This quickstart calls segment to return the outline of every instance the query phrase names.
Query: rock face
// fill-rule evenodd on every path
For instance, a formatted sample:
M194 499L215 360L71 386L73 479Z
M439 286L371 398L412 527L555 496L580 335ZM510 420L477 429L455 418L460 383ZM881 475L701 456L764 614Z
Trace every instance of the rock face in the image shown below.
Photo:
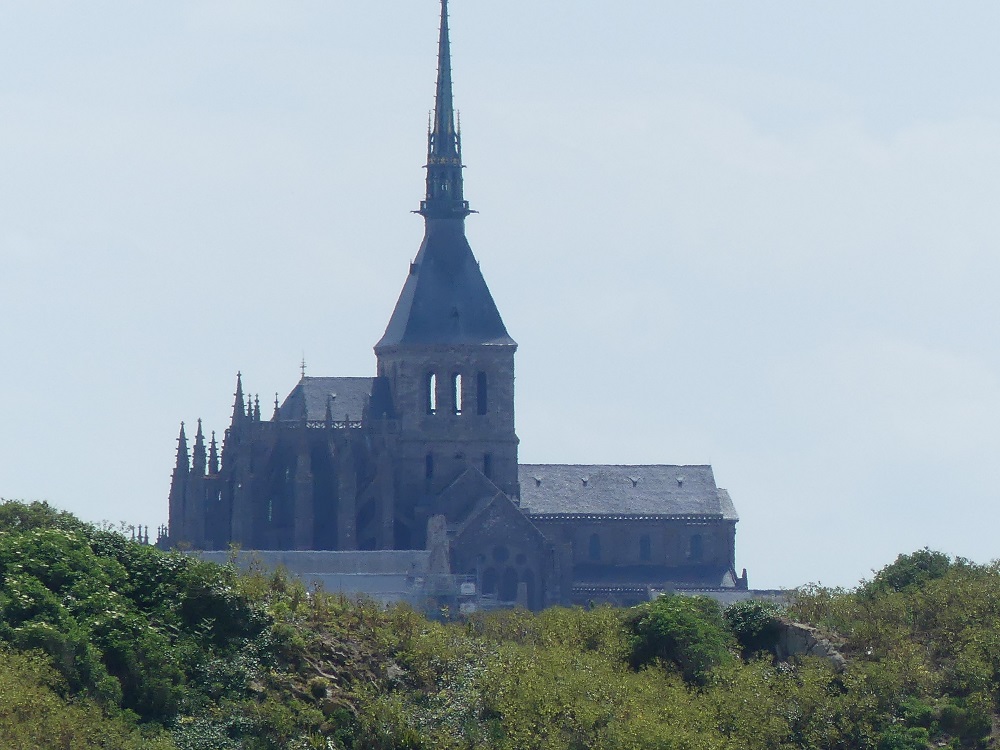
M834 642L816 628L778 617L778 637L774 647L776 658L781 661L785 661L795 656L813 656L825 659L833 665L838 671L842 671L846 666L847 661Z

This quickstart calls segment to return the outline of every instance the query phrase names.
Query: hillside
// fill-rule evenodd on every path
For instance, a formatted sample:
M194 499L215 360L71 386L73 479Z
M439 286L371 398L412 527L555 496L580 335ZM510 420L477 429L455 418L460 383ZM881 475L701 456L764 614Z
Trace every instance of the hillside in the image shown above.
M45 504L0 504L0 746L16 750L34 748L196 750L315 748L677 749L870 748L877 750L988 747L1000 675L1000 567L977 565L924 549L901 557L854 591L803 588L786 616L839 635L847 666L809 657L777 662L770 653L781 625L772 606L747 602L722 611L709 599L670 596L635 609L551 609L539 614L511 610L452 622L432 621L406 608L383 608L310 591L280 575L244 574L129 541L118 533L86 524Z

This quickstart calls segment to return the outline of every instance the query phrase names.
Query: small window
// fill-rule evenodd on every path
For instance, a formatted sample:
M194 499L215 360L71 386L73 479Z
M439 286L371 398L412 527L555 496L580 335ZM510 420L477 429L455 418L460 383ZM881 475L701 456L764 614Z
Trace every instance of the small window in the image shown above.
M651 545L649 535L641 535L639 542L639 556L641 561L649 561L651 558Z
M493 459L492 454L486 453L483 458L483 474L488 478L492 478L493 468Z
M428 453L425 458L425 479L432 479L434 475L434 458L432 453Z
M589 556L590 560L596 561L601 559L601 542L598 534L595 533L590 536L589 545Z
M428 373L426 377L426 400L427 414L431 415L435 414L437 409L436 382L436 375L433 373Z
M453 412L456 416L461 415L463 407L462 382L462 377L461 373L453 373L451 381L451 391Z
M481 371L477 375L476 383L477 411L478 415L483 415L487 414L488 406L488 385L486 373Z
M690 539L690 545L689 556L691 560L701 560L703 557L703 537L699 534L695 534Z

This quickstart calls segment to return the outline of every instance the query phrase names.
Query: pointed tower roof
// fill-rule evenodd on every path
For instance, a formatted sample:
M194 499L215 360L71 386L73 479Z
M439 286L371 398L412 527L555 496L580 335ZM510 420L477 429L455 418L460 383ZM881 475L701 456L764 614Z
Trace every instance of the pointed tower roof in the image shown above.
M206 467L206 449L202 425L202 421L199 417L197 421L197 429L193 451L193 469L196 474L204 474Z
M232 419L233 425L242 421L245 415L245 407L241 372L238 372L235 396Z
M208 470L210 474L218 474L219 470L219 457L215 431L212 431L209 449Z
M412 344L485 344L517 346L508 333L465 235L464 219L471 212L463 194L461 150L461 136L456 124L453 98L447 0L442 0L435 105L432 125L428 135L426 193L418 211L425 219L425 235L383 336L375 347L376 353L390 347Z
M184 422L181 422L180 429L177 441L178 445L176 460L176 468L186 470L190 469L190 455L188 449L188 444L185 432L185 427Z

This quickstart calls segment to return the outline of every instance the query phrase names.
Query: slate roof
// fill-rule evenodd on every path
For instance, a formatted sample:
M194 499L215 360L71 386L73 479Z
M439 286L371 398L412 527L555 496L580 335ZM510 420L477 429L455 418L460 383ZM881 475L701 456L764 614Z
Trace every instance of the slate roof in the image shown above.
M508 333L464 233L464 221L460 219L427 219L425 236L405 282L385 332L375 349L404 344L477 344L516 345Z
M519 470L521 508L531 516L558 515L709 515L735 521L738 517L728 493L717 487L711 465L599 465L521 464Z
M351 421L360 421L371 394L374 378L370 377L303 377L288 395L279 408L279 420L284 421L300 420L304 418L308 420L322 420L326 418L327 402L332 396L332 418L339 422L346 418Z

